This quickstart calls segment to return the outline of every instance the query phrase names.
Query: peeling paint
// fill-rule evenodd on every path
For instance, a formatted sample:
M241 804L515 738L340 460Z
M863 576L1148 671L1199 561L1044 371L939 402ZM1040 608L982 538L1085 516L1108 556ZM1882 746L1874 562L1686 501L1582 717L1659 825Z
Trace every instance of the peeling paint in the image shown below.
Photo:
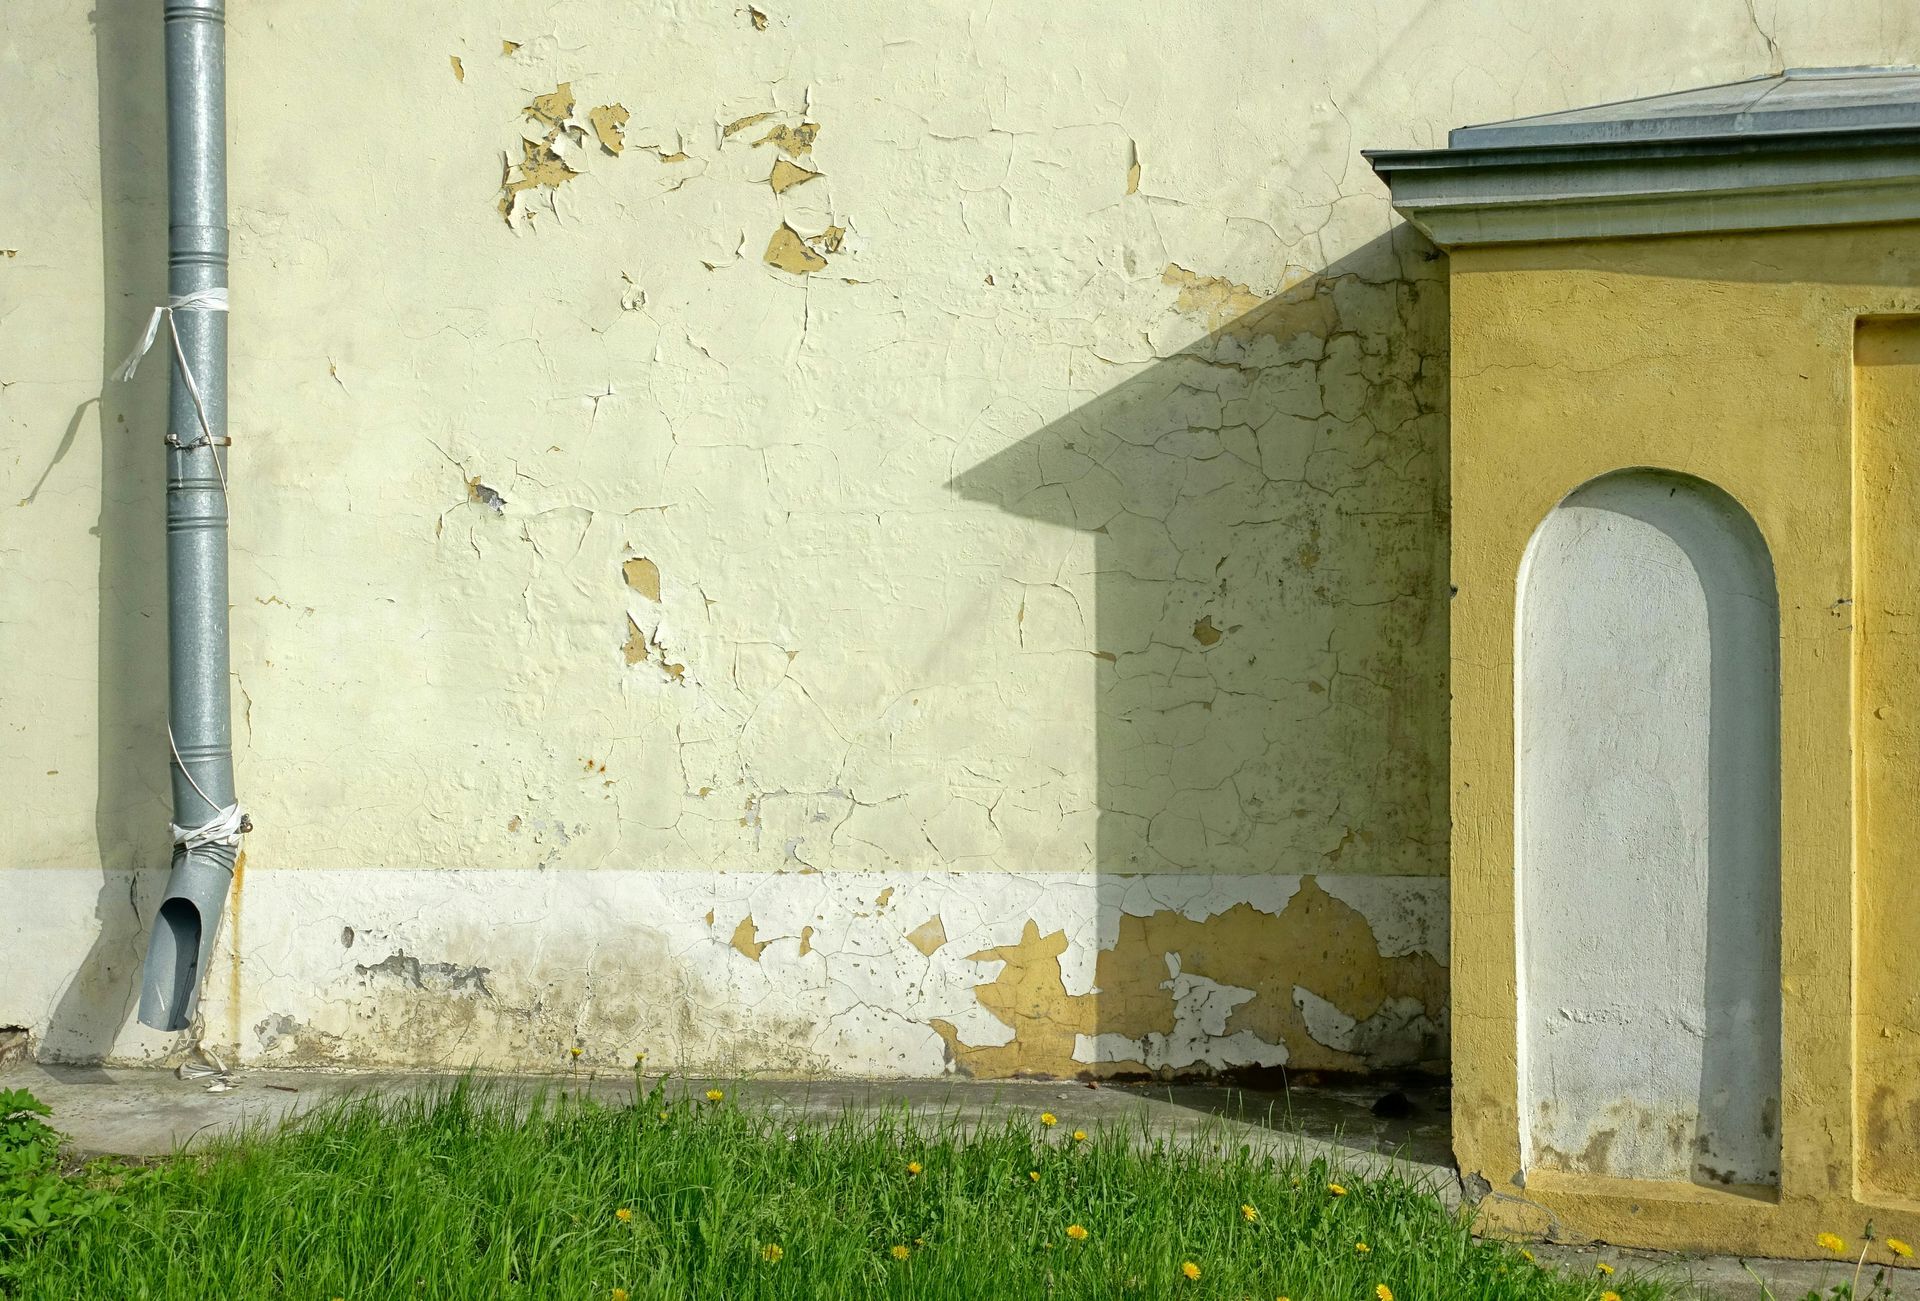
M769 242L763 258L767 263L789 272L803 275L824 269L828 264L827 259L814 251L792 227L783 223L774 233Z
M424 963L400 950L375 965L354 965L355 974L371 982L394 979L415 989L451 993L469 993L491 998L486 978L490 972L489 967L475 965L463 966L442 961Z
M570 82L562 82L551 92L537 96L521 110L526 121L547 129L538 138L521 137L518 163L508 154L504 165L497 209L510 228L520 216L531 222L536 213L523 205L524 196L544 190L552 207L554 191L583 174L586 141L591 134L605 154L616 157L624 150L629 111L617 103L590 108L583 123L574 117L578 101Z
M658 567L653 561L645 557L635 556L625 561L621 571L626 585L648 600L658 603L661 599L661 581Z
M809 181L820 177L822 173L801 167L782 157L775 161L767 182L774 193L779 194Z
M733 949L754 961L758 962L768 944L757 940L755 923L752 916L742 918L731 937L730 942Z
M754 143L756 147L765 144L772 144L790 158L798 158L810 154L821 127L813 122L803 121L796 126L776 125Z
M907 941L924 956L930 957L947 942L947 937L941 917L934 915L906 934Z
M595 107L589 111L588 118L600 146L610 155L619 155L625 147L625 129L630 117L629 111L618 103Z
M456 80L463 83L465 79L465 72L461 59L457 56L449 56L452 70Z
M553 92L535 97L524 111L528 118L550 128L561 128L572 116L576 102L570 81L558 84Z
M770 111L764 111L737 119L725 125L722 131L723 139L732 136L749 127L773 117L774 113Z
M1029 921L1017 944L976 951L969 960L1004 965L977 993L981 1005L1013 1033L1005 1043L971 1043L951 1024L935 1023L958 1070L975 1076L1121 1074L1190 1066L1205 1059L1207 1041L1244 1035L1255 1060L1307 1069L1354 1071L1403 1057L1411 1041L1424 1061L1444 1056L1445 970L1424 953L1388 959L1365 917L1306 877L1283 909L1274 914L1242 903L1200 921L1169 910L1119 917L1115 943L1098 954L1093 992L1069 994L1060 961L1068 946L1064 931L1045 935Z
M630 615L627 620L627 635L622 645L622 654L628 666L652 664L666 680L677 683L684 682L685 664L671 662L655 634L650 634L643 629Z
M482 482L477 476L467 479L470 501L481 505L496 515L503 514L507 503L506 498L496 490Z

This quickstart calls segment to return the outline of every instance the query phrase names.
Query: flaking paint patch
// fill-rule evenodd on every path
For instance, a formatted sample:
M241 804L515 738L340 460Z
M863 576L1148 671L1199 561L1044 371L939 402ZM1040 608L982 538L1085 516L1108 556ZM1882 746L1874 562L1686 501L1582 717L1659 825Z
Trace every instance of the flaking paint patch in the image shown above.
M934 915L906 934L907 941L924 956L930 957L947 942L947 935L940 915Z
M766 13L749 5L747 12L751 23L755 30L763 31L767 30L769 19Z
M491 968L478 965L461 965L443 961L425 962L400 950L376 964L355 964L354 973L371 983L386 979L398 981L418 990L428 990L451 994L468 994L491 998L492 992L487 982Z
M765 111L746 116L732 121L724 126L722 132L723 139L730 137L749 127L773 117L774 113L770 111Z
M757 940L756 921L750 916L745 916L737 925L730 939L731 947L753 961L759 961L768 943Z
M458 55L449 56L452 72L458 82L465 82L465 71L461 60Z
M623 578L627 586L649 600L658 603L661 599L661 579L657 564L648 558L635 556L625 561L622 567Z
M522 198L531 191L544 190L550 194L580 175L584 147L590 133L608 155L619 155L625 147L624 131L631 114L619 104L602 105L589 110L584 123L574 117L577 101L570 82L561 82L554 91L536 97L521 110L525 120L547 129L539 138L521 138L521 158L516 164L509 153L504 163L498 209L509 227L522 212L530 222L535 211L523 207Z
M482 482L479 477L472 477L467 480L469 500L484 507L496 515L503 514L507 501L497 490Z
M572 116L576 103L570 81L557 84L555 91L535 97L524 111L529 119L552 128L559 128Z
M625 149L625 127L630 119L630 112L622 105L616 103L595 107L589 111L588 119L599 145L610 155L618 155Z
M510 226L518 203L518 196L527 191L540 188L551 191L580 175L554 149L550 138L545 141L522 140L522 160L517 164L507 163L502 181L502 192L497 207Z
M819 124L803 120L797 126L777 125L753 143L756 147L766 144L772 144L791 159L809 155L821 129Z
M791 226L784 223L771 236L763 259L769 264L794 274L804 275L824 269L828 264L827 258L814 251Z
M791 162L784 158L777 158L766 182L775 193L780 194L809 181L820 177L823 173L805 168Z
M1097 953L1093 991L1070 995L1061 966L1068 942L1064 931L1045 934L1029 921L1017 943L975 952L969 960L1005 964L976 994L981 1005L1013 1033L1005 1043L969 1043L951 1023L934 1022L957 1069L975 1077L1110 1075L1189 1065L1203 1055L1205 1040L1244 1036L1248 1045L1278 1048L1277 1060L1302 1069L1358 1071L1405 1050L1405 1033L1421 1037L1420 1056L1431 1061L1443 1053L1446 971L1425 952L1382 957L1382 943L1359 910L1330 895L1309 875L1283 908L1273 913L1243 902L1200 919L1172 910L1120 915L1113 943ZM1323 1032L1346 1043L1338 1047L1318 1039L1295 991L1304 990L1339 1015L1319 1021ZM1378 1037L1393 1039L1385 1053L1367 1051ZM1376 1028L1365 1025L1384 1012L1389 1020Z
M627 665L653 664L669 682L684 683L685 664L670 661L656 634L648 634L630 614L627 619L628 633L622 645L622 653Z
M1245 342L1264 336L1282 344L1303 335L1326 340L1342 328L1337 300L1332 287L1322 280L1305 279L1268 298L1245 284L1236 283L1223 276L1207 276L1170 262L1161 276L1163 284L1177 288L1174 310L1203 322L1213 335Z

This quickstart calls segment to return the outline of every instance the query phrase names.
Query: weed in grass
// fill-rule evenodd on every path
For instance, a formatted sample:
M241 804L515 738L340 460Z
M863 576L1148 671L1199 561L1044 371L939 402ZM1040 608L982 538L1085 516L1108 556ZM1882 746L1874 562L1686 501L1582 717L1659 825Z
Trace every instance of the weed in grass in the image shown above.
M506 1092L467 1082L435 1097L344 1101L271 1132L245 1134L125 1181L98 1168L73 1179L78 1195L109 1198L111 1214L71 1217L54 1230L0 1245L11 1273L0 1293L21 1299L83 1296L303 1298L761 1298L1295 1298L1306 1301L1627 1301L1661 1301L1663 1287L1640 1279L1568 1279L1534 1266L1512 1247L1474 1241L1463 1222L1418 1187L1250 1152L1214 1136L1181 1145L1120 1128L1070 1136L1028 1114L974 1131L906 1115L852 1115L819 1127L655 1087L626 1104Z

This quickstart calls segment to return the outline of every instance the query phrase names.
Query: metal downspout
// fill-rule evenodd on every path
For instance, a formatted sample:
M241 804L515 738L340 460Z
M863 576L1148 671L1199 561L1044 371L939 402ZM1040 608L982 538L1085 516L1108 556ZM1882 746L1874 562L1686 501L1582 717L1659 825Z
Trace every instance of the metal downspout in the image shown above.
M225 119L225 0L164 0L169 206L169 304L159 342L172 364L166 458L169 693L174 848L170 878L150 936L138 1013L141 1023L160 1030L186 1030L193 1022L246 823L235 798L230 723L226 466L227 394L227 261Z

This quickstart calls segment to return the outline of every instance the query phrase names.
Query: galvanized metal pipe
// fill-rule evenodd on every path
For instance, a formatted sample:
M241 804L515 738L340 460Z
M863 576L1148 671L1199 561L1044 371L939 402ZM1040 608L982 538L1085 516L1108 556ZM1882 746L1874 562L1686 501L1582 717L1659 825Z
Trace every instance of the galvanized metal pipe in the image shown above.
M225 488L228 316L224 311L182 310L172 316L180 355L163 332L160 345L172 362L167 446L167 519L169 699L174 820L177 828L202 827L236 805L231 744L228 629L228 506ZM163 0L168 138L169 222L169 291L172 298L227 287L224 0ZM238 853L237 834L230 843L182 844L177 830L171 874L150 938L139 1009L140 1022L163 1031L186 1029L193 1021ZM183 366L200 392L198 408Z

